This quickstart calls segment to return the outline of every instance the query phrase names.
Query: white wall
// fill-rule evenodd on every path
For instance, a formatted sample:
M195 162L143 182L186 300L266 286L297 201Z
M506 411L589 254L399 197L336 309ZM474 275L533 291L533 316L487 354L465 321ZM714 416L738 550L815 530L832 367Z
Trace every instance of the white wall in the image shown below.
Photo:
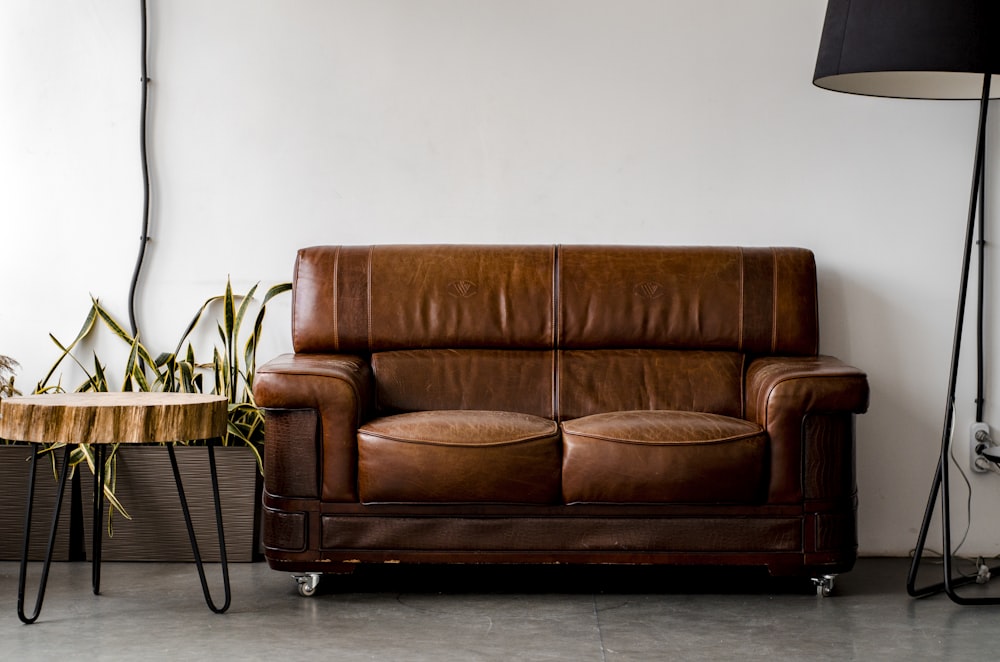
M820 269L822 349L868 371L872 387L871 412L857 419L862 554L904 554L912 547L935 461L942 417L976 114L975 103L882 100L834 94L812 87L811 76L826 3L818 0L150 0L151 153L154 184L152 236L137 313L148 345L168 350L195 308L232 276L237 289L288 280L296 248L317 243L478 242L800 245L815 249ZM29 390L56 356L48 332L67 342L75 334L93 292L122 319L140 228L138 5L124 0L5 0L0 6L0 214L5 303L0 310L0 351L21 361L20 386ZM994 506L1000 499L1000 477L975 476L974 527L966 552L1000 553ZM957 456L964 465L972 405L971 372L965 370L959 404ZM289 349L286 302L274 310L266 355ZM988 418L1000 425L997 405L990 401ZM963 495L957 496L956 513L964 519ZM988 397L999 384L991 369Z

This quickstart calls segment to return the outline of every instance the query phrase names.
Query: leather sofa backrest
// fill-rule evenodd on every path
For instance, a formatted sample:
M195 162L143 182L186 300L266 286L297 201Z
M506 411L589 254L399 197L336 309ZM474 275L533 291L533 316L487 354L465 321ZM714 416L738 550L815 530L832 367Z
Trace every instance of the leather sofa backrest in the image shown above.
M299 251L294 279L293 338L297 353L358 353L371 356L377 410L382 413L439 409L482 409L520 412L560 420L604 412L637 409L676 409L739 416L743 415L743 377L748 356L766 354L815 355L818 343L815 264L812 253L804 249L569 246L444 246L313 247Z
M684 247L411 245L355 247L322 246L303 249L298 254L294 279L293 342L297 353L373 352L414 349L622 349L717 350L752 354L815 355L819 349L815 262L810 250L792 248Z

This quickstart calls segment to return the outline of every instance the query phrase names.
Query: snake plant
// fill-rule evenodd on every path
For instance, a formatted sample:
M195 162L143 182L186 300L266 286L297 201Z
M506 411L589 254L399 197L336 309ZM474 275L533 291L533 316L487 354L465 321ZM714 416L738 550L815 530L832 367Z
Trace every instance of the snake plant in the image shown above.
M65 345L50 333L50 338L60 350L60 354L46 375L36 386L35 393L65 392L60 379L52 383L60 366L67 360L75 364L85 375L85 380L72 390L79 392L102 391L142 391L208 393L226 396L228 400L228 426L221 445L246 445L256 456L259 469L263 465L259 447L263 441L263 414L254 401L252 390L256 364L256 356L268 302L276 296L291 289L291 283L277 284L267 290L254 316L252 327L244 339L242 326L248 320L258 285L254 285L245 295L234 294L228 280L224 294L208 298L196 312L172 351L153 356L137 335L131 334L94 296L83 324L73 340ZM76 350L85 339L91 338L103 327L124 344L128 351L119 387L115 389L109 381L108 369L95 352L86 362L77 356ZM210 361L198 361L191 336L208 318L208 312L220 309L216 321L218 338ZM113 512L117 510L129 519L128 513L114 496L115 476L115 452L109 454L104 491ZM95 466L94 453L85 443L73 452L71 463L74 468L83 462L94 472Z

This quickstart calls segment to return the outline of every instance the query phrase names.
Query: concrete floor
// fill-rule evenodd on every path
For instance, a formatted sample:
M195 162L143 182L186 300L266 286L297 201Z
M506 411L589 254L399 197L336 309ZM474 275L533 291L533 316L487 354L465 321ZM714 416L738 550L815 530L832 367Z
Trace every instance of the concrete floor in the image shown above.
M776 582L744 573L646 568L383 567L360 570L352 576L327 579L313 598L300 597L291 578L260 563L231 565L233 603L226 615L213 615L205 605L193 564L104 563L101 596L91 595L89 563L54 563L40 619L31 626L21 624L16 615L17 563L0 562L0 589L7 597L7 613L0 616L0 658L7 660L269 660L282 662L376 660L558 660L608 662L631 660L952 660L995 659L1000 607L959 607L942 595L915 601L905 594L906 559L862 559L855 570L839 578L833 597L819 599L810 587L797 582ZM40 564L33 564L28 602L30 607ZM210 565L211 585L218 585L218 565ZM1000 591L1000 587L968 587L968 591Z

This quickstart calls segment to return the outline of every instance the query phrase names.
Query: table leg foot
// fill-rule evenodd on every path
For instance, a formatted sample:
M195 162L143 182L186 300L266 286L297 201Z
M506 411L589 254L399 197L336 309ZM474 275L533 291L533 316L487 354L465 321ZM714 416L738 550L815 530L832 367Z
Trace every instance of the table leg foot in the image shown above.
M197 542L174 451L173 445L167 445L168 451L181 505L184 515L190 541L205 599L209 609L215 613L223 613L230 607L231 595L227 557L225 545L223 523L216 465L214 451L214 446L210 443L207 449L212 483L222 570L225 597L225 601L221 607L216 605L213 600L207 582L203 564Z
M71 445L66 445L54 512L41 576L33 610L30 615L26 614L24 608L31 525L38 453L36 448L32 456L29 478L28 497L26 508L22 551L19 574L17 611L20 620L26 624L34 623L40 614L52 559L61 506L70 469L70 461Z

